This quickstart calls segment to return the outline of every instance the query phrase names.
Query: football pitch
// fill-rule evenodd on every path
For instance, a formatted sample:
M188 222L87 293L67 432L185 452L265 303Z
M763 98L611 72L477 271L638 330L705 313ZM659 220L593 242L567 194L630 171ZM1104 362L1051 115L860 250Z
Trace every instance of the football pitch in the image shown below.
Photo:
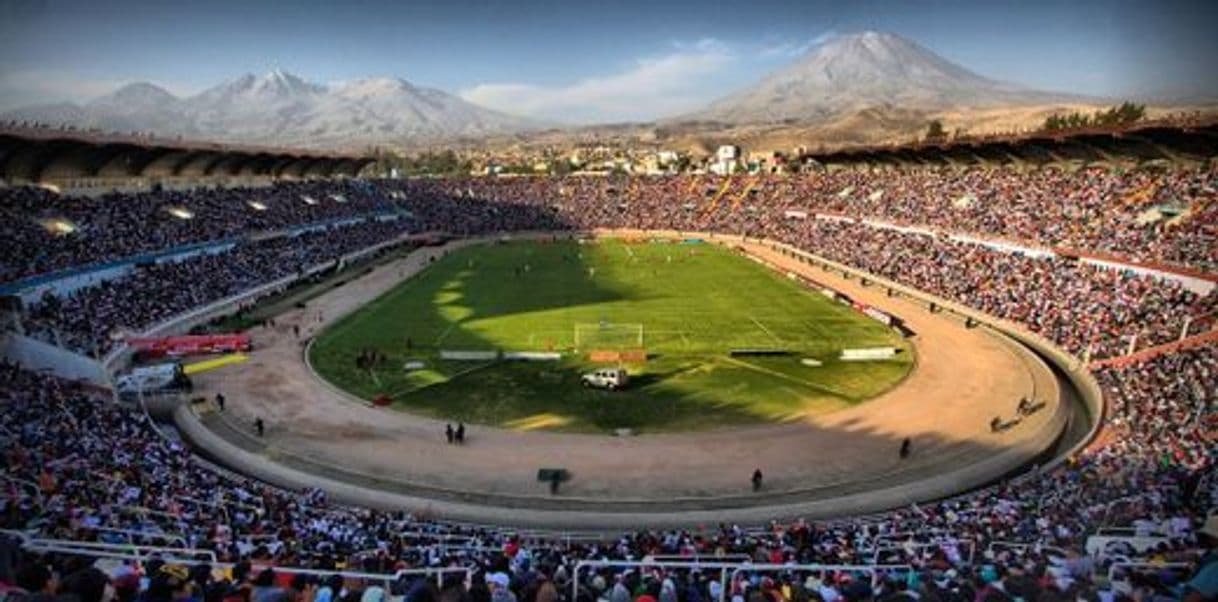
M311 348L311 364L328 381L366 400L388 394L396 408L437 418L516 429L604 433L627 427L636 432L682 431L798 419L859 404L897 385L913 366L912 347L894 331L727 248L694 242L634 242L605 239L593 241L511 242L456 250L321 333ZM640 349L647 350L647 362L626 364L631 381L623 391L603 391L583 387L579 375L602 365L589 362L588 352ZM846 363L837 359L842 349L886 346L902 350L893 359ZM561 352L559 361L516 361L475 358L493 352ZM783 351L774 355L732 355L733 350ZM476 359L444 359L441 354L464 353ZM371 364L359 358L373 351L377 357ZM805 359L819 360L820 366L806 366Z

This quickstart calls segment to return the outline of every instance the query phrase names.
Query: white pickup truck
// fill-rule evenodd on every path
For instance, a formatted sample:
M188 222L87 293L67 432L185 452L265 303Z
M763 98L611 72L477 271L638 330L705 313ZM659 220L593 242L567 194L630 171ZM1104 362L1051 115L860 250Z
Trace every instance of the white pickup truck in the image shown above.
M629 378L626 370L622 368L602 368L582 375L581 380L582 384L587 387L615 390L625 387L628 382Z

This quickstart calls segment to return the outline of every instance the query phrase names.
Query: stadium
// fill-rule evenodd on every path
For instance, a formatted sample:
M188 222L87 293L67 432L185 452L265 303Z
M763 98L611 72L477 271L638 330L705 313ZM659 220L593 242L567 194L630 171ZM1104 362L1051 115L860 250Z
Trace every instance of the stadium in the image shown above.
M8 599L283 601L676 602L854 600L1213 600L1218 509L1218 119L1205 112L1138 115L1115 124L1124 106L1085 122L1038 130L818 147L747 163L729 142L690 167L650 173L617 155L606 169L497 171L401 174L399 162L380 150L106 131L14 117L0 124L0 373L0 434L5 458L0 593ZM820 53L845 44L898 44L883 33L822 43ZM297 81L278 71L241 84L253 92ZM474 147L491 153L495 133L479 132ZM252 106L277 102L249 91Z

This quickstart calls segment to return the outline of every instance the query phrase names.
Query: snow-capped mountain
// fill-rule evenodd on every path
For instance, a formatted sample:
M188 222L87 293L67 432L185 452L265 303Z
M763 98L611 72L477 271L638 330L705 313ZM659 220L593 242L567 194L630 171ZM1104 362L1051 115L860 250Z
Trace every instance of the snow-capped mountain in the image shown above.
M990 79L972 72L903 37L887 33L865 32L838 37L811 49L792 64L769 75L757 84L716 101L703 110L683 118L738 123L756 123L794 120L804 122L818 121L875 107L928 110L1024 105L1080 99L1063 94L1048 93Z
M83 105L64 103L23 108L0 115L0 120L37 121L52 124L68 124L111 131L144 131L161 135L253 144L321 147L358 147L373 144L410 144L456 138L506 134L540 128L535 122L481 107L442 91L413 85L398 78L374 78L330 86L309 82L295 75L276 70L261 76L246 74L187 98L178 98L162 88L146 83L131 84Z

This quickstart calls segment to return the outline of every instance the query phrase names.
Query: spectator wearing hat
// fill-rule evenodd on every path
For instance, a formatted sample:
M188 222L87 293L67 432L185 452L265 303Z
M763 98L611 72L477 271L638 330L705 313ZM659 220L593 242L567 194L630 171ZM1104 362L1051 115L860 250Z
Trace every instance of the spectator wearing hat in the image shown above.
M486 581L491 593L491 602L517 602L517 598L510 588L511 580L507 574L502 572L494 572L487 576Z

